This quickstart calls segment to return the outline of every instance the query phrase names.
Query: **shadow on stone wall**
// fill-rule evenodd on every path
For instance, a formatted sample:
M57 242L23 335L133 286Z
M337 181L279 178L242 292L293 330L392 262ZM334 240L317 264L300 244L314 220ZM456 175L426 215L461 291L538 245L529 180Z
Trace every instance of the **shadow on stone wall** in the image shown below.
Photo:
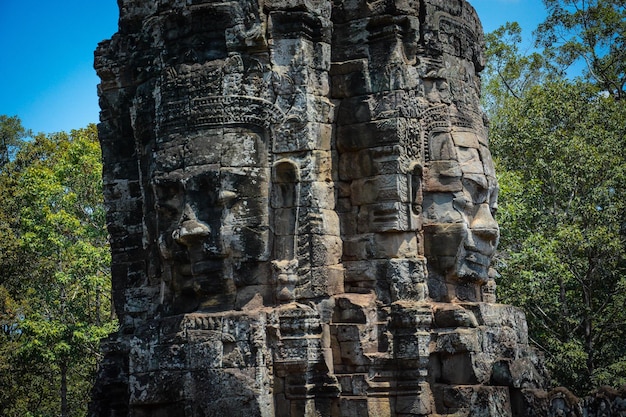
M555 417L626 417L626 385L618 390L606 386L598 388L590 396L580 399L565 387L558 387L548 392L540 390L527 390L523 392L523 404L518 404L519 415L530 416Z

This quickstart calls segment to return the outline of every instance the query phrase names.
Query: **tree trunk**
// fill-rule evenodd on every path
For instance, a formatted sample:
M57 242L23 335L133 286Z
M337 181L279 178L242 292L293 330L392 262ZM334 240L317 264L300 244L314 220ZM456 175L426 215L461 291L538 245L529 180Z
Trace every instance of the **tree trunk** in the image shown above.
M96 299L96 319L95 317L96 326L101 326L101 290L99 285L97 286L96 287L96 295L95 293Z
M595 363L593 332L593 326L591 298L590 290L587 286L583 285L583 292L584 304L586 308L584 315L583 322L584 330L585 350L587 354L586 366L587 368L587 380L590 381L595 369Z
M60 366L61 376L60 396L61 398L61 417L68 417L67 390L67 364L63 361Z
M569 315L567 301L565 284L561 276L558 280L559 284L559 299L561 311L561 318L564 319L568 317ZM569 326L561 326L560 336L562 341L567 341L571 336Z

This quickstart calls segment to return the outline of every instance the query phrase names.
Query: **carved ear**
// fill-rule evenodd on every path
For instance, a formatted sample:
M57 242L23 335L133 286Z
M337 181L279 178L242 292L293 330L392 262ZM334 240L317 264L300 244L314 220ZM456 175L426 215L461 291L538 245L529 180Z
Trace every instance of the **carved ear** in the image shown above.
M412 207L414 213L418 215L422 213L423 195L423 189L422 185L423 181L423 169L422 164L416 163L411 166L409 171L410 199Z
M272 171L272 180L271 205L274 211L274 249L273 247L274 258L278 260L289 260L296 259L297 216L299 201L299 172L297 167L292 161L286 160L281 160L274 165Z

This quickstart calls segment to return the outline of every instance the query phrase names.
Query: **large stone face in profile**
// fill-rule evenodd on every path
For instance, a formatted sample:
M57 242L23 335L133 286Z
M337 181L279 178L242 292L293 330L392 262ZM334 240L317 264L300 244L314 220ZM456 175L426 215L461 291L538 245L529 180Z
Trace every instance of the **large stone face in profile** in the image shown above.
M497 304L491 262L500 233L494 218L498 189L479 100L482 30L474 9L464 0L371 1L254 1L162 0L158 2L120 1L120 31L95 51L102 113L99 129L105 164L104 177L113 260L113 298L121 329L103 343L105 355L90 411L91 416L410 416L455 415L488 416L525 415L529 389L542 387L544 373L528 342L525 317L513 307Z

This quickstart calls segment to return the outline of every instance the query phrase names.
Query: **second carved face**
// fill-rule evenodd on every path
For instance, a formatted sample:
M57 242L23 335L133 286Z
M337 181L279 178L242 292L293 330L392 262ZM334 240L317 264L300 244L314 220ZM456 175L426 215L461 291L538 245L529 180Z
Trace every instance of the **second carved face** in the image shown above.
M425 177L424 214L425 254L428 260L431 297L443 301L459 300L464 301L480 301L481 287L488 282L491 261L496 249L499 238L499 228L494 216L497 209L497 199L498 189L491 157L485 142L475 132L454 132L445 135L448 142L445 159L441 158L430 163Z

